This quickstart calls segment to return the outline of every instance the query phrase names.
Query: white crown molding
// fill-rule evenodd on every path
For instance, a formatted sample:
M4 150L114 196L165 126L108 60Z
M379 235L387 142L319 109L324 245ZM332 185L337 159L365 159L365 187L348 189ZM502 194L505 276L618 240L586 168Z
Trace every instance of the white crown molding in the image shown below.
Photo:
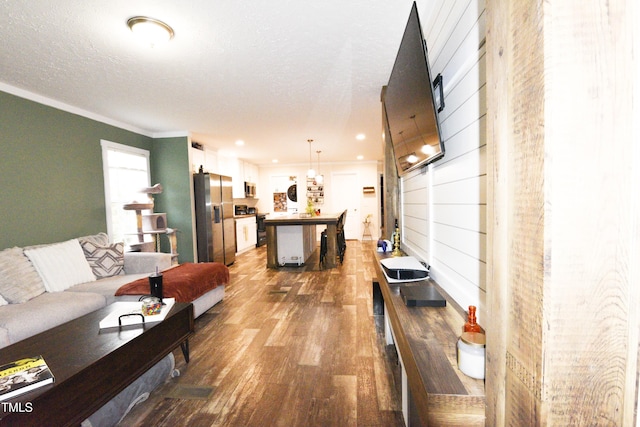
M191 133L189 131L185 131L181 130L182 131L173 131L165 132L153 133L151 136L155 139L165 138L186 137L191 137Z
M35 93L0 82L0 90L7 93L32 101L93 120L129 131L153 138L155 137L153 133L149 131L88 111Z

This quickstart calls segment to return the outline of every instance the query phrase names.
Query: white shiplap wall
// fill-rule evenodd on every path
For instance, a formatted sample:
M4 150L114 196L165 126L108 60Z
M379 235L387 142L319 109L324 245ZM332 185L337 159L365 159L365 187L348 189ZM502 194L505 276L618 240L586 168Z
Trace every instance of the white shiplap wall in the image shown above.
M442 74L444 79L445 108L440 114L441 129L445 143L445 158L423 169L407 175L401 180L403 245L408 252L429 262L432 276L465 310L468 305L477 305L480 323L485 318L486 214L486 130L485 7L484 0L438 0L425 3L418 1L418 9L428 49L432 75Z

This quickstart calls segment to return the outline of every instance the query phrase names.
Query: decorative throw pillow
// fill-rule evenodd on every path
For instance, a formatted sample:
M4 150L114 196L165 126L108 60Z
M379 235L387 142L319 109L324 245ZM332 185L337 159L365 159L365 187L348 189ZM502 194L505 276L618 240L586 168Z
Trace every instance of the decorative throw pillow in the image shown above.
M0 251L0 294L6 302L12 303L23 303L45 292L45 285L32 264L24 254L22 248L14 247Z
M96 279L84 255L81 245L77 239L73 239L68 241L33 249L25 249L24 253L30 259L43 281L47 292L58 292L63 291L74 285L87 282L95 281Z
M93 235L85 236L77 238L82 246L87 242L93 243L93 244L101 246L105 246L109 245L109 238L107 234L103 232Z
M86 258L94 274L98 279L118 275L124 274L124 244L120 243L101 245L95 243L91 241L85 241L81 243Z

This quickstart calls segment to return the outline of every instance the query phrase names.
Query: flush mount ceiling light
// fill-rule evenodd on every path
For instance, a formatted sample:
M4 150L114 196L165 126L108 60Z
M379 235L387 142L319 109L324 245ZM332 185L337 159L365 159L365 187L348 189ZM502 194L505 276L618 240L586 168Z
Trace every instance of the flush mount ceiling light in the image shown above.
M167 24L159 20L153 18L141 16L131 17L127 22L127 24L131 31L142 40L153 46L167 42L173 38L174 32L172 28Z

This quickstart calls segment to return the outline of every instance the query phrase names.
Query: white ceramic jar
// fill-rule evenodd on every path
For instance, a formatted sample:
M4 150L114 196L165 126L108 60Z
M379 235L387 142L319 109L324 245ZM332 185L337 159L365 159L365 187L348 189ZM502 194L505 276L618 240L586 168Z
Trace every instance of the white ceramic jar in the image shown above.
M465 332L460 337L457 344L457 356L459 369L464 373L472 378L481 379L485 379L485 348L486 338L483 333L475 332Z

